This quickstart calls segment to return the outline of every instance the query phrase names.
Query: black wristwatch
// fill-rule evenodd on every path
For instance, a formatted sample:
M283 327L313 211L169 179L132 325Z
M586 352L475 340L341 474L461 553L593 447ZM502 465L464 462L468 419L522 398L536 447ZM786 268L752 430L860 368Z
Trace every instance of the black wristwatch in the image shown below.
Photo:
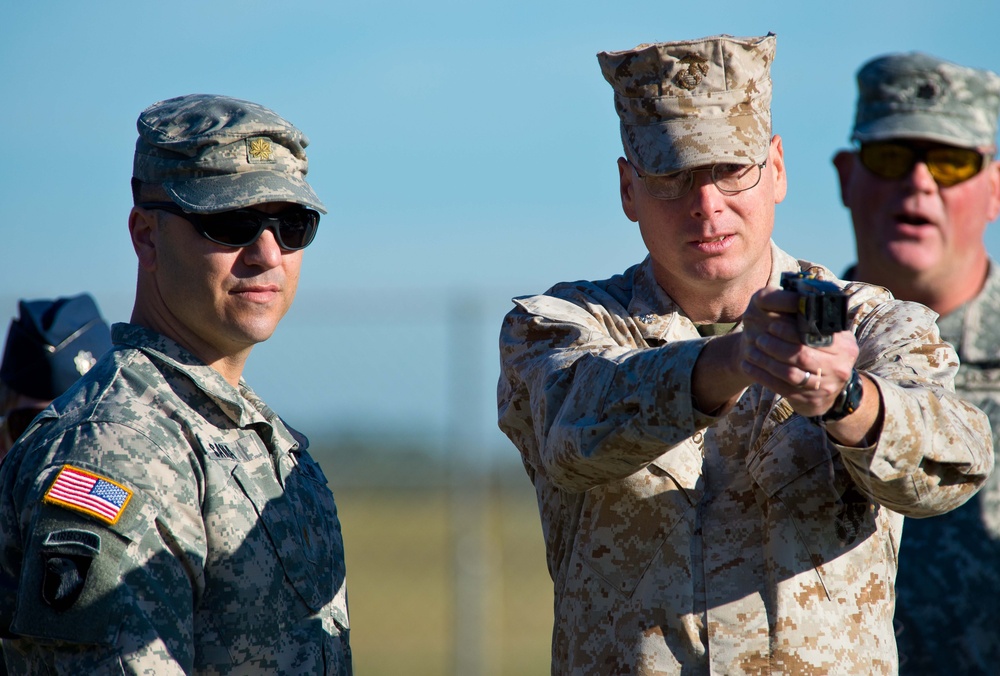
M863 383L857 370L853 370L850 378L830 409L820 417L823 422L837 421L856 411L860 405L863 393Z

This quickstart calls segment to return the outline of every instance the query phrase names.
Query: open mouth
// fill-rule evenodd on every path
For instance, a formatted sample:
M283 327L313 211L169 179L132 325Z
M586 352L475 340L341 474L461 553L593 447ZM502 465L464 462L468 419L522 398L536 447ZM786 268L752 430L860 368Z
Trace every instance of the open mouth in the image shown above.
M714 255L723 253L729 250L732 244L734 237L731 235L719 235L719 236L704 238L691 241L691 245L695 250L705 254Z
M932 222L925 217L917 214L909 213L896 213L895 218L896 222L904 225L917 226L921 226L930 225Z

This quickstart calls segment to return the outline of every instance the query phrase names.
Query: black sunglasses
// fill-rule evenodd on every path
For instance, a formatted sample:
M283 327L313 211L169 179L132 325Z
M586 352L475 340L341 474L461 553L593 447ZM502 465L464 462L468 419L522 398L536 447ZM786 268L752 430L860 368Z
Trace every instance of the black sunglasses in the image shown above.
M941 186L949 187L968 180L980 172L989 158L978 150L948 146L925 146L899 141L861 143L858 153L861 163L872 173L881 178L891 180L897 180L910 174L917 162L925 163L934 180Z
M271 228L280 247L285 250L301 250L312 242L317 231L320 215L317 211L299 206L290 207L277 214L268 214L252 209L238 209L209 214L192 213L184 210L172 202L148 202L136 204L141 208L165 211L181 217L190 222L201 235L218 244L233 247L245 247L254 243L267 228Z

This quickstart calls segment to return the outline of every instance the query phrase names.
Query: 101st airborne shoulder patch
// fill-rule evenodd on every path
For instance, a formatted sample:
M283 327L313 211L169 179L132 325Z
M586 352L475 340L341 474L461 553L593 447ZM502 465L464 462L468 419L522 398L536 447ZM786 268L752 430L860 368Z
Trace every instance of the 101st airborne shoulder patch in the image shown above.
M69 465L64 465L43 497L43 502L58 505L93 517L108 524L116 524L134 494L132 490L106 477Z

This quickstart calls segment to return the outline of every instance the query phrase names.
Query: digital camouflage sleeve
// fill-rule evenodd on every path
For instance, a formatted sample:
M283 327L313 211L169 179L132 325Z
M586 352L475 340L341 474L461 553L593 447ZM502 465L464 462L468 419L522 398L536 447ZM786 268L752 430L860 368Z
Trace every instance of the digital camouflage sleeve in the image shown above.
M11 673L351 674L343 543L334 500L322 471L307 453L305 438L297 437L244 383L238 390L171 341L135 326L114 326L115 348L80 383L43 414L46 419L17 444L0 469L0 629L5 632L4 652Z
M885 415L880 435L872 447L852 448L833 444L821 426L794 413L783 398L757 385L746 389L734 407L715 418L700 414L692 405L690 379L695 360L707 340L656 283L648 261L606 281L562 283L541 296L519 298L504 321L500 339L499 424L517 447L537 493L555 597L552 673L895 674L897 657L892 623L897 556L903 517L939 514L963 504L983 483L994 465L989 424L983 413L954 395L952 382L959 363L952 347L940 340L933 313L923 306L893 300L883 288L849 284L860 353L857 365L877 383ZM843 286L829 270L793 259L772 245L772 285L777 287L781 272L809 269Z

